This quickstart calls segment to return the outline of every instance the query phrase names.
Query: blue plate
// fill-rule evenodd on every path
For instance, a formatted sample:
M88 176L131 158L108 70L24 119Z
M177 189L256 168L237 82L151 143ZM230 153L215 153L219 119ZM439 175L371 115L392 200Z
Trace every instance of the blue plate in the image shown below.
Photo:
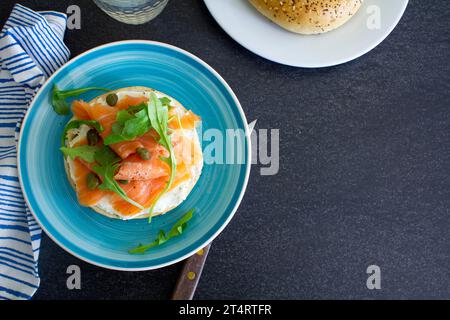
M165 44L147 41L123 41L109 44L90 50L67 63L50 78L38 93L29 109L22 126L19 144L18 166L20 179L26 200L37 221L51 238L70 253L86 261L103 267L120 270L146 270L162 267L179 261L191 255L214 239L224 228L232 218L243 196L248 180L251 162L249 132L244 113L234 93L223 79L207 64L191 54L178 48ZM50 102L50 92L55 83L61 88L75 88L93 86L100 86L114 89L132 86L147 86L166 93L179 101L186 107L202 117L202 132L216 128L225 138L227 129L242 130L245 134L243 143L237 144L235 152L243 154L243 162L236 164L205 163L202 175L186 201L176 209L162 216L154 218L149 225L146 219L126 221L107 218L79 205L74 191L66 178L62 155L58 149L63 128L70 118L57 116L52 109ZM195 208L196 212L184 234L154 248L142 255L130 255L127 251L137 245L152 242L160 229L167 230L191 208ZM98 92L82 96L86 100L96 97ZM203 141L203 150L211 142Z

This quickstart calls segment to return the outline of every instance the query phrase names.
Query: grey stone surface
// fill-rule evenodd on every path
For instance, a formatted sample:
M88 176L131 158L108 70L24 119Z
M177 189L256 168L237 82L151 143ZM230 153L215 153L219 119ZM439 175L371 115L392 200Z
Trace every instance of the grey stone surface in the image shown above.
M450 18L450 1L412 0L400 24L382 44L358 60L336 67L307 70L282 66L260 58L239 45L222 31L200 0L172 0L160 17L145 26L121 25L100 12L91 1L76 1L82 9L82 30L66 32L66 41L74 56L97 45L124 39L148 39L166 42L183 48L202 58L220 73L236 92L250 121L258 118L257 128L280 128L280 171L278 175L262 177L254 166L246 195L234 219L213 244L196 297L200 299L230 298L305 299L330 298L335 299L450 298L450 151ZM86 264L68 254L44 235L40 263L42 283L35 299L165 299L169 297L180 269L180 264L155 271L132 273L110 271ZM82 270L82 291L67 291L65 270L69 264L79 264ZM382 290L372 292L366 288L366 268L371 264L380 265L382 272ZM34 9L65 9L74 1L19 1ZM3 0L0 4L0 24L4 22L15 1Z

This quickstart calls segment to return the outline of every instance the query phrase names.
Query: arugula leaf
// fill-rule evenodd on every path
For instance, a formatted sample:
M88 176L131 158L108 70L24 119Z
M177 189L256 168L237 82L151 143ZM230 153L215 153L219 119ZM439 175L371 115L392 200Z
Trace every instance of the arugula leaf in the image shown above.
M98 150L98 147L94 146L84 145L83 146L73 147L74 148L61 147L60 149L63 153L65 156L69 156L72 160L76 157L80 158L84 160L89 163L93 163L95 160L95 154Z
M117 194L121 197L126 201L142 210L144 207L138 203L128 197L126 193L123 190L118 183L114 178L115 172L120 167L119 163L114 165L101 166L95 165L92 167L93 171L97 173L102 179L102 184L98 188L105 191L112 191Z
M121 161L121 159L111 148L104 146L98 150L95 155L95 159L97 163L103 166L113 165L116 164Z
M175 223L167 234L162 230L160 230L156 239L152 243L145 245L140 245L133 249L129 250L129 254L143 254L148 250L152 248L160 245L166 242L172 238L181 235L187 227L187 223L192 217L195 210L192 209L186 213L180 220Z
M162 105L165 106L170 107L171 99L170 99L166 97L163 97L158 99L160 100Z
M99 133L103 132L104 128L102 126L98 121L92 120L75 120L71 121L65 126L61 140L61 144L64 148L65 145L65 141L67 136L68 131L72 129L78 128L83 124L94 127Z
M127 110L122 110L118 112L116 116L116 123L123 125L125 124L125 122L133 118L133 115Z
M192 209L189 211L178 221L176 223L171 229L168 234L168 237L171 238L182 234L184 230L187 226L187 222L191 219L195 210L196 209Z
M147 103L143 102L141 104L134 106L129 107L127 110L130 112L136 112L147 108ZM166 106L170 108L171 99L170 99L166 97L161 97L163 98L159 98L160 101L163 106Z
M147 118L145 110L141 111L144 112L144 116L138 116L141 112L137 113L135 118L129 120L125 122L122 134L126 136L131 136L138 137L144 135L149 129L149 125L148 118Z
M98 188L102 190L115 192L126 201L137 207L143 211L144 207L138 203L128 197L127 195L114 178L115 173L120 165L120 159L109 147L105 146L99 149L95 154L95 161L99 164L93 166L92 169L95 172L102 178L102 184Z
M52 105L55 112L59 115L65 115L69 114L70 108L68 104L65 100L57 96L57 95L54 90L52 97Z
M158 195L149 211L151 217L155 205L162 195L168 191L172 185L175 177L176 169L176 160L173 148L171 141L171 138L168 133L168 107L163 105L160 99L157 98L156 94L151 93L150 101L147 107L147 112L150 123L153 129L158 133L159 137L158 143L160 144L169 151L169 157L161 157L161 159L168 164L171 170L169 180L166 186L160 194Z
M69 105L66 101L66 99L71 97L75 97L83 93L96 90L101 91L110 91L109 89L97 87L91 87L83 88L68 90L59 90L55 84L53 87L51 99L53 108L56 113L60 115L65 115L69 114L70 109Z
M109 145L117 143L126 141L130 141L129 137L125 136L121 134L113 134L115 133L108 135L103 141L105 145Z
M104 145L109 145L115 143L126 141L131 141L145 134L150 128L150 124L148 119L146 110L143 109L133 114L132 114L127 110L123 110L118 112L116 116L116 121L113 125L111 134L107 136L104 140Z
M124 126L121 124L117 122L116 122L112 124L111 131L115 134L120 134L122 131Z
M130 113L135 113L142 110L146 109L147 105L147 103L143 102L141 104L134 106L129 107L126 111Z

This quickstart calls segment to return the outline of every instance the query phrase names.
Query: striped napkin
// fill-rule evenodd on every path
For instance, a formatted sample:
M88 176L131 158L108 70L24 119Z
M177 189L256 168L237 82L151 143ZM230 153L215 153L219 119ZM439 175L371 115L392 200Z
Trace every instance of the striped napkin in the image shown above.
M70 53L63 41L67 18L65 14L50 11L36 12L16 3L0 34L0 218L0 299L30 299L38 288L40 281L38 273L38 259L41 235L41 229L32 216L24 201L19 183L16 162L16 148L21 122L29 104L37 91L49 76L68 60Z

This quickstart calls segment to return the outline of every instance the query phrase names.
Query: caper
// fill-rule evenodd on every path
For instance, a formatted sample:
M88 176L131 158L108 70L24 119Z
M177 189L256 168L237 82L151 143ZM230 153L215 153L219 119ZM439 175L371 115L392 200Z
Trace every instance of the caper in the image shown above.
M90 129L87 133L87 137L88 143L90 146L94 146L97 145L98 141L99 141L99 137L98 132L94 129Z
M149 151L145 148L137 148L136 151L140 158L144 160L150 160L151 156Z
M129 182L129 180L118 180L119 183L123 185L127 185Z
M118 101L118 97L117 94L113 93L109 94L108 94L106 98L106 101L109 106L114 106L116 105Z
M100 182L98 178L95 174L91 173L90 172L87 176L87 185L90 190L93 190L97 188Z

